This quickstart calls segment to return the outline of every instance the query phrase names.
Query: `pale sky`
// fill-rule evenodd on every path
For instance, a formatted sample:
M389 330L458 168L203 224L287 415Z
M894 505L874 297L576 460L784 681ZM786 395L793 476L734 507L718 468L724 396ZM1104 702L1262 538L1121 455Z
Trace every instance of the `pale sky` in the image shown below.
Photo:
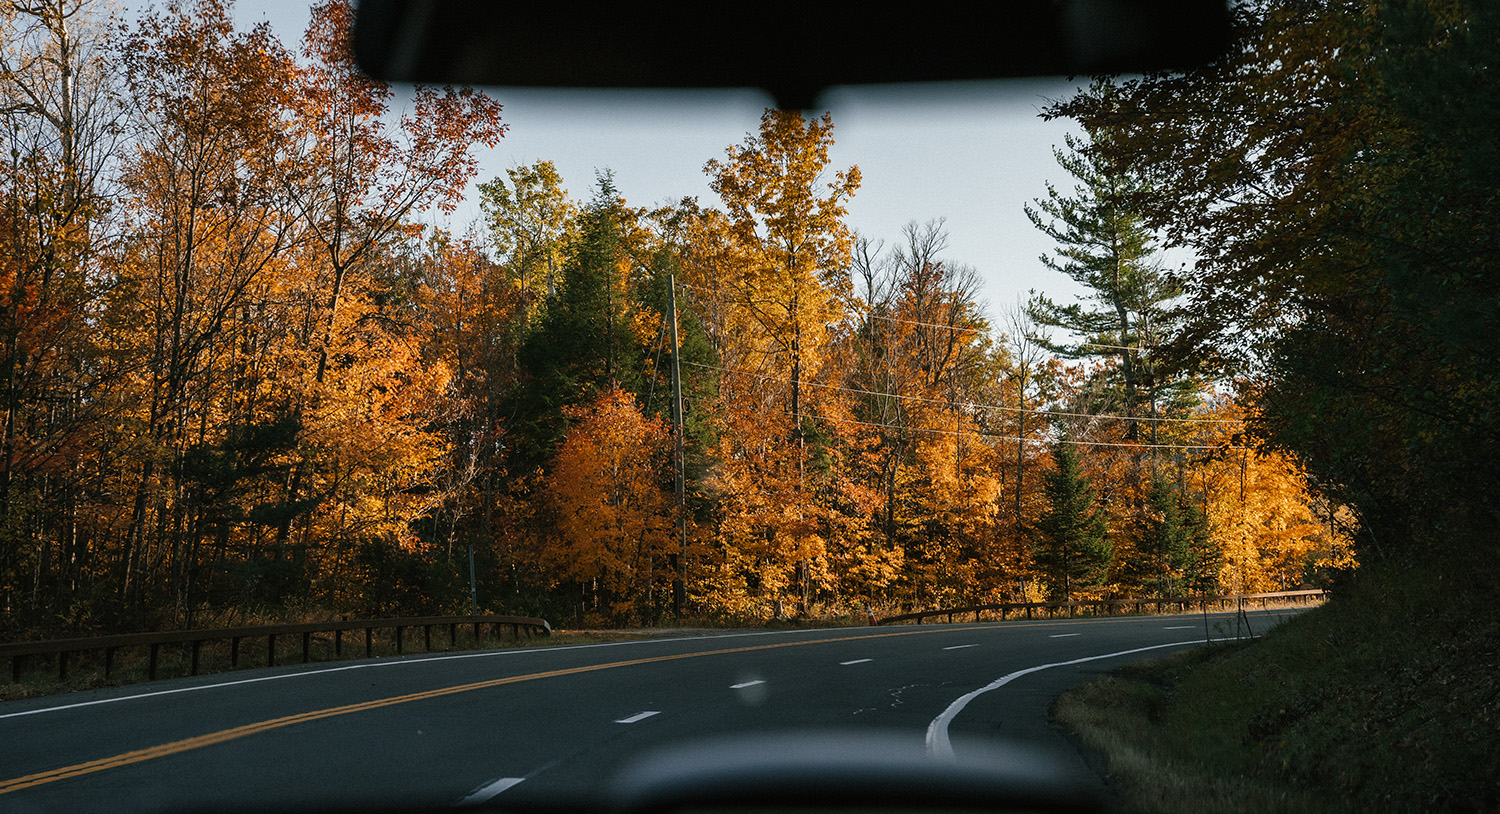
M1076 85L1059 78L1005 81L952 88L833 90L820 102L834 119L833 167L859 165L864 183L849 205L849 225L864 237L894 243L906 223L945 218L949 241L946 260L974 267L983 278L991 317L1033 288L1065 302L1081 290L1070 280L1043 267L1037 256L1054 248L1023 214L1022 205L1044 194L1047 180L1068 189L1071 180L1057 165L1050 150L1071 130L1068 122L1044 122L1036 115L1047 99L1067 96ZM478 182L502 175L507 168L551 159L573 197L584 200L592 195L596 170L613 170L616 186L631 206L648 206L695 195L707 207L719 204L701 168L755 131L767 99L754 92L603 92L492 88L487 91L502 104L509 132L496 149L483 151ZM285 0L238 0L235 17L243 28L266 19L289 47L298 44L307 19L307 6ZM479 212L475 195L446 226L460 232Z

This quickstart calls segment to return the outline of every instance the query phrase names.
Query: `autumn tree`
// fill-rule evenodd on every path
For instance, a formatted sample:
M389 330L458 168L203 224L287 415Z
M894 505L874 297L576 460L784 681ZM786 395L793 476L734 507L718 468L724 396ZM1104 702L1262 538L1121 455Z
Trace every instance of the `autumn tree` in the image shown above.
M1488 328L1496 295L1491 200L1497 183L1492 138L1495 83L1482 80L1495 56L1497 17L1486 3L1312 4L1270 0L1235 7L1239 46L1198 70L1124 80L1108 98L1090 91L1047 110L1114 133L1106 150L1150 177L1150 190L1136 202L1147 224L1196 258L1188 273L1187 322L1172 355L1241 374L1256 391L1261 409L1252 418L1270 443L1296 453L1318 482L1361 509L1367 551L1405 552L1412 546L1462 549L1470 531L1493 524L1496 422L1496 333Z
M1028 470L1036 467L1037 452L1042 446L1040 434L1047 429L1047 421L1042 416L1033 417L1042 401L1039 397L1040 384L1045 374L1044 367L1046 352L1039 340L1041 328L1024 301L1019 300L1004 311L1001 341L1006 376L1010 381L1010 390L1014 395L1014 408L1005 410L1011 420L1004 425L1015 449L1010 489L1011 527L1018 542L1028 517L1027 499Z
M442 502L418 521L419 534L441 552L441 560L461 571L472 569L470 606L485 606L495 598L494 574L514 561L497 539L496 509L505 474L504 438L508 429L504 402L521 377L515 360L522 300L502 266L491 259L480 236L436 231L419 245L387 259L388 268L372 275L385 280L386 318L411 324L422 349L421 365L452 371L451 382L434 404L434 414L444 432L447 460L430 483Z
M236 34L226 6L208 2L143 18L125 45L125 76L134 101L135 149L125 167L123 183L132 194L126 211L132 236L114 271L110 320L120 327L108 335L108 354L127 354L141 361L131 387L132 462L131 513L120 551L116 583L122 600L139 608L150 603L146 591L171 591L182 608L190 609L203 518L170 498L181 458L190 448L214 445L232 421L257 424L278 407L239 400L231 350L263 276L280 270L290 233L289 218L277 201L269 157L279 152L279 112L291 63L264 25L246 34Z
M730 295L744 324L756 328L744 364L758 368L763 360L790 381L788 410L795 425L802 420L803 377L815 375L827 328L837 317L837 297L847 286L847 266L853 238L843 222L846 202L860 186L858 167L836 172L832 179L823 180L832 141L832 117L807 120L798 112L768 110L762 117L759 134L727 150L726 160L710 160L705 167L711 187L722 199L729 219L729 235L739 252L739 264Z
M663 486L662 476L669 451L670 429L662 420L643 417L630 393L616 388L601 391L591 403L566 409L572 424L552 463L545 494L555 529L538 555L548 571L576 589L583 606L608 618L651 623L661 615L673 573L668 567L668 556L678 550L672 495Z
M721 480L754 489L734 469L750 462L741 452L757 449L756 456L768 469L754 479L779 495L770 501L749 500L741 506L744 533L766 541L764 561L767 593L772 595L787 583L769 573L789 566L795 569L799 604L804 608L814 592L814 570L824 555L827 531L808 483L808 445L813 403L825 401L831 390L809 391L808 382L819 376L831 326L839 321L839 296L845 289L852 236L843 222L846 203L860 184L857 166L826 176L833 125L830 115L808 120L796 111L767 110L757 133L704 166L712 187L725 205L723 242L728 278L719 285L728 310L720 359L731 369L749 372L720 387L721 414L727 419L721 436L729 447L720 452Z
M875 531L886 547L900 551L910 580L923 586L918 590L971 595L978 587L977 571L990 562L994 496L999 487L996 456L979 434L983 417L975 402L989 401L988 385L997 378L997 357L978 298L979 278L975 270L942 257L948 239L940 220L921 225L909 224L903 231L903 241L887 251L863 239L857 246L854 265L857 324L848 342L852 347L846 380L855 397L854 413L873 431L876 487L884 500Z
M567 242L578 213L578 207L569 196L554 165L548 161L539 161L532 165L507 169L509 184L497 177L479 185L480 201L493 247L526 305L526 319L530 319L545 297L556 296L560 270Z
M354 8L345 0L329 0L314 7L289 103L289 142L280 165L284 193L302 231L301 256L305 282L299 291L297 340L314 360L293 407L308 428L350 429L347 397L362 399L384 379L407 375L387 367L372 379L359 380L361 370L413 358L410 353L395 352L405 338L366 317L377 307L378 285L369 275L391 243L411 235L410 216L432 207L451 210L477 168L474 145L493 146L504 133L499 104L473 89L419 87L413 91L409 110L397 116L391 109L393 89L362 74L355 66L351 44ZM286 486L285 502L293 505L334 486L355 484L338 470L361 459L366 446L345 447L330 443L339 438L358 444L356 433L315 431L305 436L318 446L303 457ZM276 532L278 547L292 543L292 520L288 517ZM409 485L391 479L377 488L403 490ZM427 448L414 434L399 433L419 449ZM412 388L401 386L402 398L416 396ZM419 408L405 417L420 421ZM311 528L304 523L301 535L307 540ZM404 464L395 471L416 472ZM340 357L355 364L333 364Z
M91 343L89 323L98 308L97 289L89 282L97 272L100 245L108 223L107 173L117 153L120 110L113 93L115 77L108 69L108 25L97 11L76 0L6 5L0 14L0 136L6 161L0 165L0 474L0 603L10 610L10 621L22 626L47 619L46 609L92 589L105 570L84 495L98 487L98 455L109 456L109 445L96 435L114 405L90 395L116 378L119 367L101 362Z

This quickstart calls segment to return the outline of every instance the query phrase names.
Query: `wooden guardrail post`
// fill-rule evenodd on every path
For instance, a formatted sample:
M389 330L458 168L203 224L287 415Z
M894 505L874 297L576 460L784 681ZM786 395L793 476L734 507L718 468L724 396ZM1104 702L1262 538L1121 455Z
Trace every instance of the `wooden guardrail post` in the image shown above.
M227 639L230 643L229 664L232 669L239 668L240 644L246 638L266 636L266 667L277 666L276 648L278 636L301 634L303 663L310 663L313 637L333 632L335 656L342 657L342 633L346 630L365 630L366 656L373 656L373 632L375 628L395 627L398 652L404 653L404 631L406 627L422 626L426 650L432 651L432 629L439 625L448 625L450 645L457 646L457 629L460 624L474 624L477 645L482 645L484 624L490 624L498 640L502 625L509 625L517 642L521 628L549 633L551 628L544 620L527 617L473 615L461 617L420 617L389 620L347 620L219 629L120 634L43 642L0 642L0 658L10 658L12 680L19 682L31 656L56 656L58 680L66 681L70 670L76 671L78 662L74 653L103 650L103 671L106 677L113 677L116 650L124 646L149 648L146 669L148 679L157 679L162 660L161 645L177 646L187 663L185 673L198 676L203 670L203 643Z
M1166 613L1166 607L1171 606L1184 613L1195 607L1201 607L1206 611L1209 605L1220 607L1236 597L1164 597L1158 596L1100 600L1080 600L1045 602L1004 603L919 610L875 620L877 626L906 620L920 626L928 616L946 616L950 624L962 614L973 612L977 623L985 610L998 611L1001 621L1007 620L1010 610L1023 611L1027 619L1034 619L1044 611L1047 618L1055 618L1064 612L1070 618L1081 616L1117 615L1130 609L1137 614L1146 613L1148 605L1158 614ZM1268 609L1270 600L1275 599L1306 605L1328 594L1322 589L1301 589L1297 590L1244 595L1242 599L1261 600L1263 609Z

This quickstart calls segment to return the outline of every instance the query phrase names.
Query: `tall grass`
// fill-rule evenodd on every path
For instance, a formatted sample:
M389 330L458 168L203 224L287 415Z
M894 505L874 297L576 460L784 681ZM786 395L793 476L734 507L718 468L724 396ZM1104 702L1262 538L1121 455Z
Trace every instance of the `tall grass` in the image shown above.
M1500 567L1473 557L1456 568L1452 562L1388 563L1363 569L1327 605L1296 617L1253 643L1199 649L1116 672L1062 696L1054 708L1055 717L1103 755L1131 810L1159 812L1304 811L1500 811L1500 622L1493 593Z

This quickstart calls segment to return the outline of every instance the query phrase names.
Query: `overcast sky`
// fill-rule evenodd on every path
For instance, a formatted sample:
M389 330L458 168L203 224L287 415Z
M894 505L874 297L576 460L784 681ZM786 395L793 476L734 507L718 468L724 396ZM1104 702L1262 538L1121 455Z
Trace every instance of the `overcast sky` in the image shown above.
M1059 80L1015 80L947 89L834 90L819 103L833 114L835 143L831 157L836 168L859 165L864 182L849 206L849 224L863 236L894 243L906 223L944 218L949 236L948 260L974 267L983 279L992 317L1032 288L1069 301L1079 289L1072 281L1041 266L1038 255L1053 248L1025 217L1022 205L1044 194L1046 180L1067 188L1070 180L1056 164L1051 151L1071 126L1065 122L1043 122L1036 114L1049 98L1066 97L1075 85ZM502 105L509 132L497 148L483 152L479 181L503 174L507 168L546 159L554 162L574 198L589 198L597 170L612 169L617 187L631 205L644 206L695 196L706 205L718 205L701 168L756 130L766 99L755 92L689 93L554 91L497 88L488 90ZM285 0L238 0L235 17L242 27L266 19L289 46L298 43L307 19L306 5ZM460 231L479 211L472 199L447 226Z

